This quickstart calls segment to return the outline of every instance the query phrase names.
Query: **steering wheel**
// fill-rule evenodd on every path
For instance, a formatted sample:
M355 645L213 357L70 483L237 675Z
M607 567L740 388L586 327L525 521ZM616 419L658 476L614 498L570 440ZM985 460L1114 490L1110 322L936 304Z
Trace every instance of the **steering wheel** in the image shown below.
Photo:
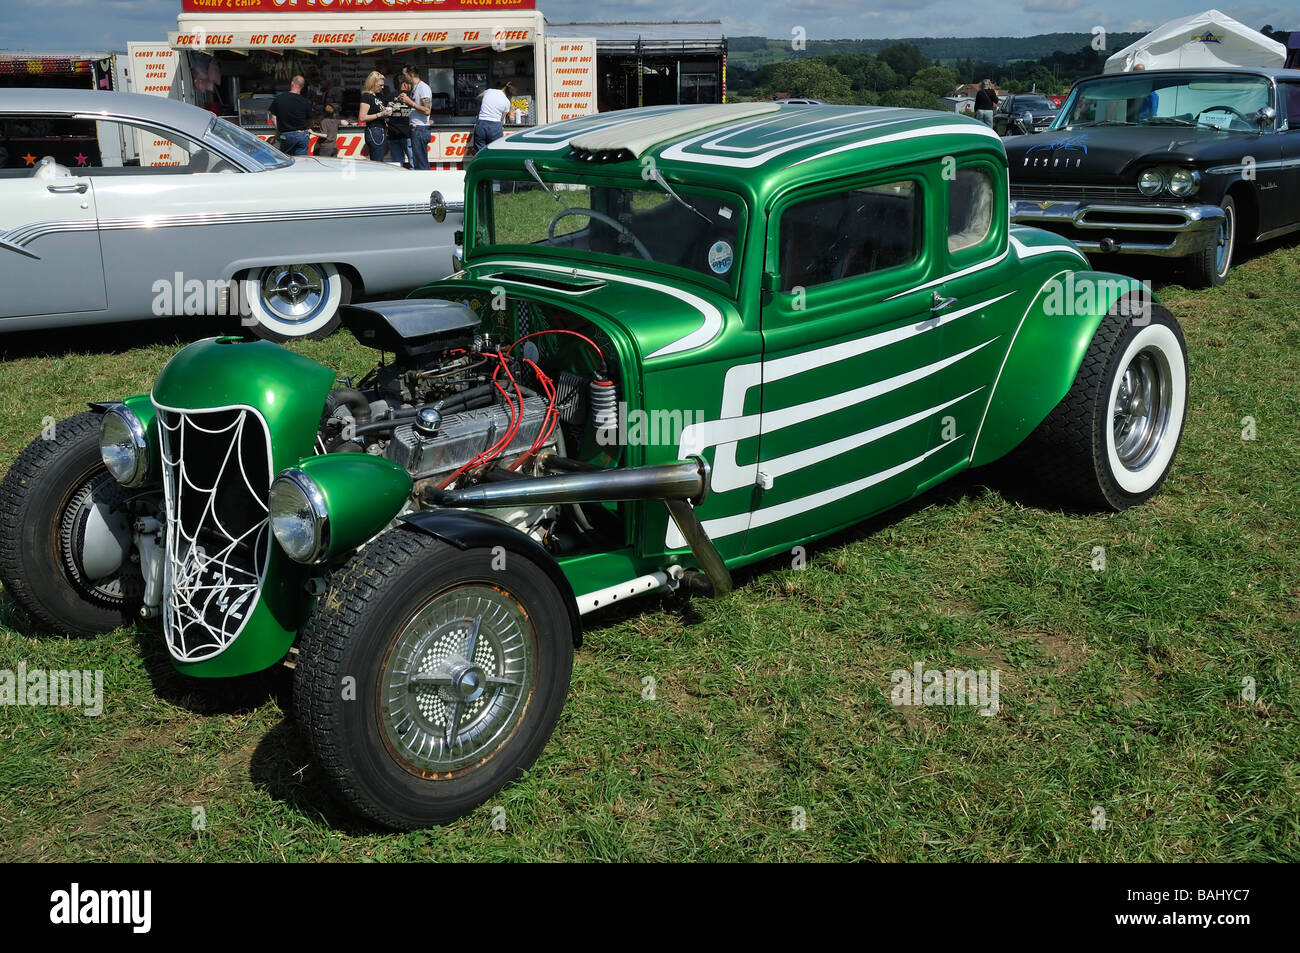
M599 221L631 239L634 248L645 261L654 261L654 258L642 241L626 226L612 217L593 209L579 208L565 208L559 212L549 221L547 232L548 242L554 240L554 232L556 224L564 217L572 215L583 215Z
M1251 121L1243 114L1231 106L1225 105L1218 105L1213 107L1209 107L1198 112L1195 118L1199 124L1200 116L1208 112L1214 112L1223 111L1231 113L1235 116L1242 120L1242 122L1249 126Z

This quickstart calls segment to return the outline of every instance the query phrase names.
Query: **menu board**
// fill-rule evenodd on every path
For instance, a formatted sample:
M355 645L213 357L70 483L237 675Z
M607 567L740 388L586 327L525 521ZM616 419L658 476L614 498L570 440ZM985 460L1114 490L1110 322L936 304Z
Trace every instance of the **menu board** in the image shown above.
M150 43L128 42L128 75L131 92L170 98L178 65L178 52L165 43ZM153 167L182 164L180 157L173 155L175 147L169 140L149 135L141 130L136 133L136 144L140 165Z
M582 116L597 112L596 95L596 40L592 38L547 38L546 45L548 68L549 122Z

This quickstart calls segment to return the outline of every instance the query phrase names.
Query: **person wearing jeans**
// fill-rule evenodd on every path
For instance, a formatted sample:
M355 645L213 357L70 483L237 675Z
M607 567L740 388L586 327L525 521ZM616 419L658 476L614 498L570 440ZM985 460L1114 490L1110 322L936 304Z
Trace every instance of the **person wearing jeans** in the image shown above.
M430 169L428 150L431 132L431 114L432 94L430 86L422 80L418 68L414 65L408 65L403 70L403 74L413 87L410 95L403 93L397 99L411 107L410 120L410 147L413 161L412 168L426 170Z
M292 78L289 91L281 93L275 97L269 108L270 119L277 132L279 146L283 152L291 156L305 156L309 154L310 137L311 101L301 94L305 86L305 79L297 74Z
M481 105L474 130L474 150L476 154L492 142L502 138L504 120L511 107L512 82L503 81L499 88L490 88L481 93Z
M990 127L994 126L994 112L999 103L999 99L993 86L992 80L986 78L981 82L980 87L976 94L974 104L975 118Z

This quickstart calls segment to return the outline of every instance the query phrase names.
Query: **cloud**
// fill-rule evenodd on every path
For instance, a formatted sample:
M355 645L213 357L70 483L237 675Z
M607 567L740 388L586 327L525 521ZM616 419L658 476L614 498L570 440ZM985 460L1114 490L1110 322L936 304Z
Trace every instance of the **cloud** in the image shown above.
M1075 10L1083 6L1085 0L1025 0L1024 10L1032 12L1067 12Z

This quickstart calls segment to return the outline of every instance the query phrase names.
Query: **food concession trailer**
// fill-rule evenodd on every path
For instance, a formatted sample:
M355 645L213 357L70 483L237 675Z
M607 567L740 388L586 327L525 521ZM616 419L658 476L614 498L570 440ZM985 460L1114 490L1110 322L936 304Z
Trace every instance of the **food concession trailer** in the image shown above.
M268 139L273 133L266 108L294 75L302 75L317 119L329 103L342 123L338 140L340 157L361 157L363 139L357 120L362 83L372 70L387 77L386 97L394 96L403 65L415 64L433 92L430 160L433 167L458 168L470 143L483 89L507 78L514 83L513 108L506 124L506 132L595 111L595 39L566 37L548 43L544 18L533 0L183 0L176 31L168 35L168 47L178 52L175 96L205 107Z

